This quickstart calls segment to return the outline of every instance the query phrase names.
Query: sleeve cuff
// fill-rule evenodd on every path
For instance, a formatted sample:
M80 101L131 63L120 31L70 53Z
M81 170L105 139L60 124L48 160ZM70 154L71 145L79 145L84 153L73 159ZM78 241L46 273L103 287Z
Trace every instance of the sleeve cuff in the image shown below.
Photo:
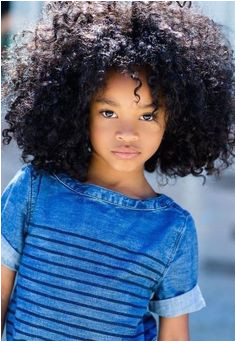
M1 264L14 271L17 271L19 266L19 261L21 256L9 243L2 234L1 236Z
M206 303L203 297L200 289L197 283L196 286L191 290L185 293L175 297L167 299L158 300L154 300L150 301L149 306L149 311L160 316L167 317L173 317L193 312L198 311L205 307Z

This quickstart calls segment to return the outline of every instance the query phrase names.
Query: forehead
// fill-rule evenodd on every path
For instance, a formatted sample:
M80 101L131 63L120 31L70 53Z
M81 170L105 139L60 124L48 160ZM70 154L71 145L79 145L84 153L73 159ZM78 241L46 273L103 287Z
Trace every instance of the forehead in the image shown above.
M140 97L139 104L152 102L152 97L150 88L147 83L147 77L145 71L139 71L137 75L134 80L129 73L122 73L117 71L111 70L113 71L109 71L106 78L104 87L96 94L96 99L103 98L101 97L111 98L119 102L133 101L137 102L138 98L135 94L136 92ZM139 79L142 83L140 85Z

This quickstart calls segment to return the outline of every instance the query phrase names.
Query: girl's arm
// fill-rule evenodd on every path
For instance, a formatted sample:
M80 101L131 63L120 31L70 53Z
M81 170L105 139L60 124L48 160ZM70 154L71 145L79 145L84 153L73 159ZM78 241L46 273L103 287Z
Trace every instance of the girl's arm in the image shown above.
M188 314L186 314L176 317L159 317L159 328L158 341L190 341L188 322Z
M1 335L2 337L5 322L5 318L9 300L10 298L14 283L16 272L2 265L1 266Z

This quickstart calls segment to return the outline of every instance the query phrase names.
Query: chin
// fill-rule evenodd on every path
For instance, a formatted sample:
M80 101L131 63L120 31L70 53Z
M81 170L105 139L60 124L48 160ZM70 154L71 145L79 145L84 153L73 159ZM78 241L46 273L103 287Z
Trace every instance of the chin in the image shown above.
M141 169L140 168L140 166L137 166L137 164L125 161L126 162L114 164L110 164L113 169L117 171L124 172L129 172L137 170Z

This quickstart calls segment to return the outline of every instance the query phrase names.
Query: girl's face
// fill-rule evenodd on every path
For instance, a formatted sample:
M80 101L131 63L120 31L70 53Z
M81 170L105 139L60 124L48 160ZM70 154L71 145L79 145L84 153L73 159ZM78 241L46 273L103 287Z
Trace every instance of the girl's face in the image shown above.
M143 85L137 92L141 98L138 103L133 91L137 86L137 82L126 75L111 70L108 74L106 87L95 95L90 106L90 115L89 134L93 152L91 160L106 166L114 171L128 172L133 171L139 171L144 169L144 164L157 150L161 142L164 133L165 125L164 117L166 112L161 104L156 114L156 118L151 115L153 109L151 92L146 80L145 72L138 73Z

